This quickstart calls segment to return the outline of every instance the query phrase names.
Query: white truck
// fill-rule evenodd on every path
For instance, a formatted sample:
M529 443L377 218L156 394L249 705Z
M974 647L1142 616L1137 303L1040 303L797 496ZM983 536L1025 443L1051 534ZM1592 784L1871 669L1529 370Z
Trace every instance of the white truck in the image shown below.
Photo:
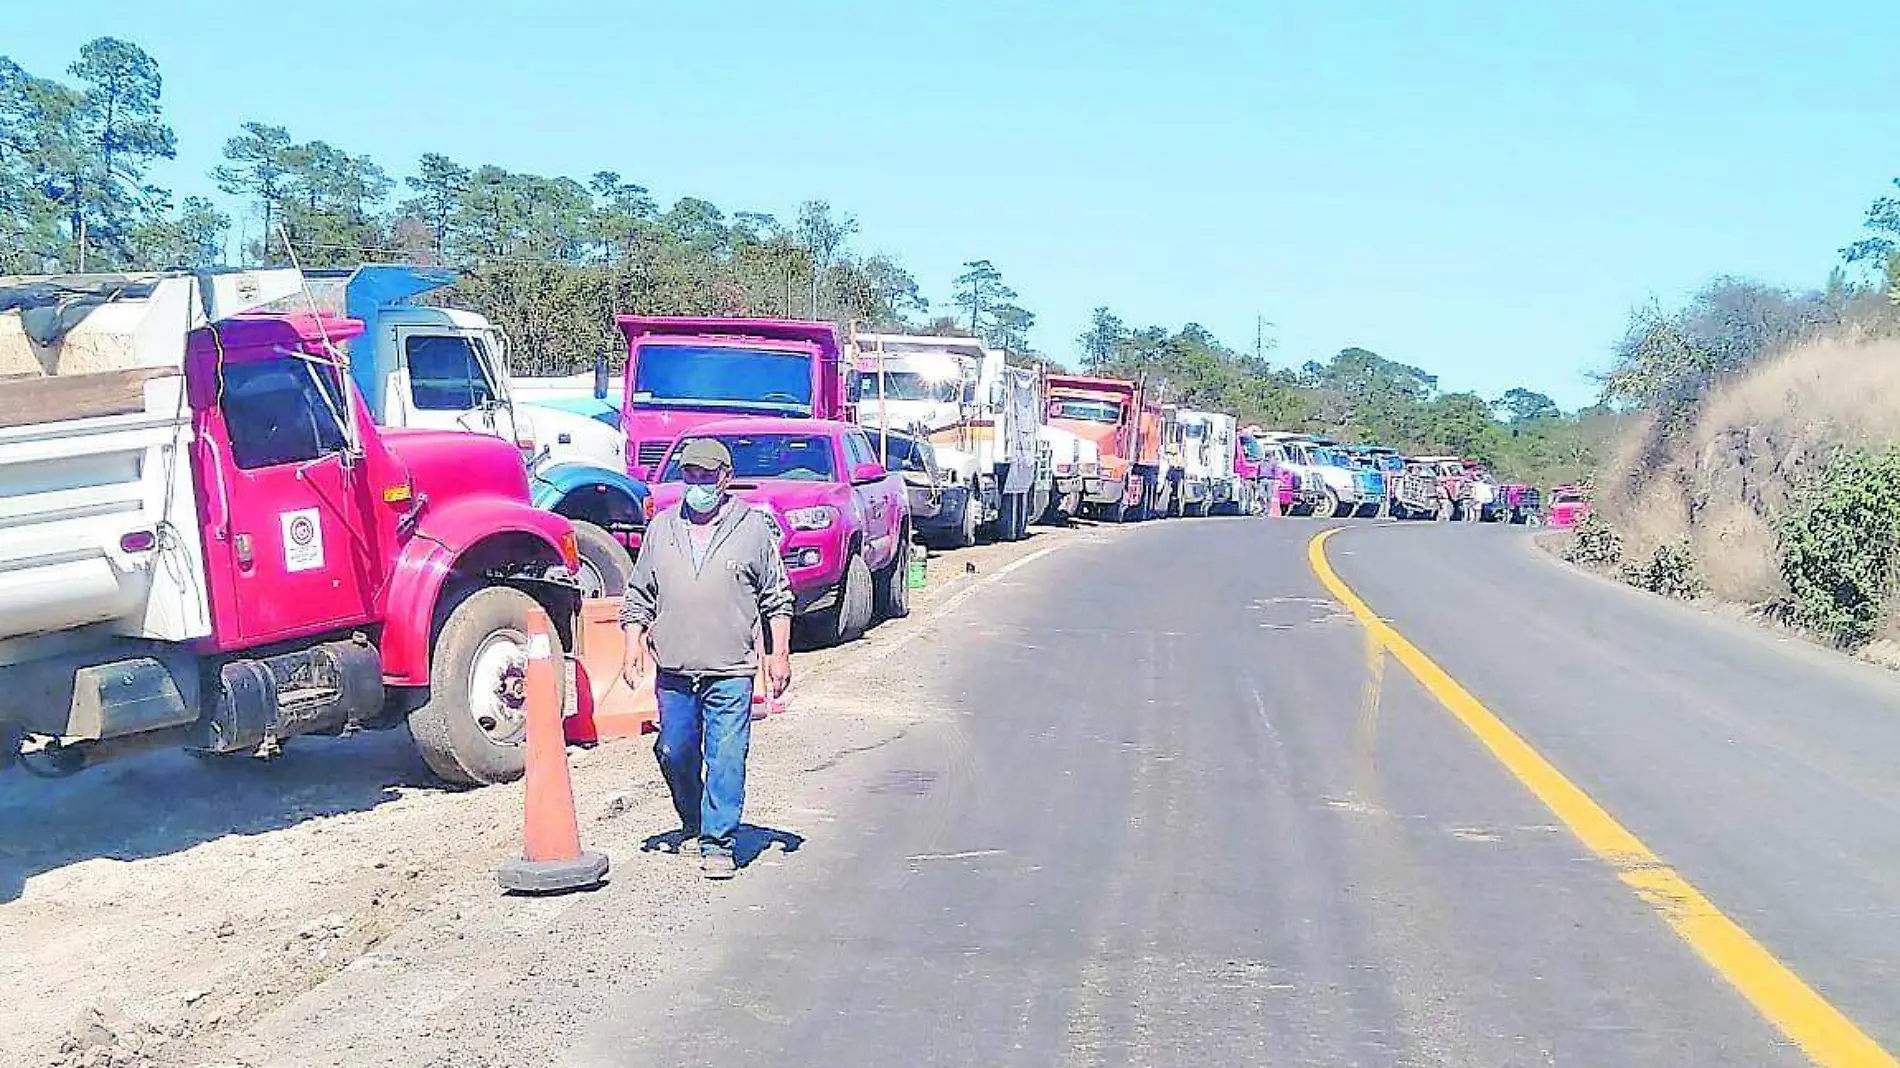
M1177 414L1182 434L1184 510L1197 515L1234 512L1247 513L1252 510L1252 486L1241 486L1234 467L1238 421L1233 416L1216 412L1182 409Z
M956 528L955 545L971 545L984 530L1000 541L1025 537L1029 523L1049 511L1055 495L1053 450L1042 432L1044 412L1041 374L1032 369L1007 367L1002 351L988 348L976 338L886 334L853 334L849 353L856 417L866 428L906 432L930 439L945 480L970 487L964 516Z
M504 336L487 318L469 311L414 303L418 296L453 285L456 275L444 269L397 264L368 264L352 270L306 271L307 291L277 305L291 311L312 307L347 315L364 323L364 334L350 346L351 374L376 421L383 426L472 431L515 441L528 465L534 504L572 521L583 559L577 576L586 597L619 596L632 572L632 555L652 513L648 488L626 472L624 432L619 427L616 409L588 400L599 372L562 380L522 380L522 384L554 382L542 391L523 390L520 398L508 369Z

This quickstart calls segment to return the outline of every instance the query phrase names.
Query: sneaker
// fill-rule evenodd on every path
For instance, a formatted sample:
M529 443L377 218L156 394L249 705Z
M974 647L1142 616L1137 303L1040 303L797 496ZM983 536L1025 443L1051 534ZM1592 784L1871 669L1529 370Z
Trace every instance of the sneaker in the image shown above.
M705 878L715 880L727 880L735 877L737 869L735 860L731 855L721 853L708 853L701 857L701 871Z

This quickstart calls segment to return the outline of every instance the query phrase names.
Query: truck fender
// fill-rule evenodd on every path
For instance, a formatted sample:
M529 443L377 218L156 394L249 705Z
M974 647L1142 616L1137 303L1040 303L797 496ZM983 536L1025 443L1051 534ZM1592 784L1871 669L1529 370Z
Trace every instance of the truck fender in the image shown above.
M464 500L424 514L415 532L402 549L383 594L381 652L386 686L426 686L430 680L430 659L438 606L453 577L474 577L499 572L530 581L547 577L551 568L562 568L561 577L571 574L575 563L573 527L565 518L508 499ZM556 627L564 631L571 625L571 609L550 612ZM527 590L547 607L541 583Z
M587 497L597 495L607 498L608 511L628 510L642 526L648 517L646 506L651 494L647 484L624 473L593 465L578 463L559 463L535 474L532 485L532 503L536 508L556 512L572 500L585 501ZM590 501L581 518L589 518L595 510Z

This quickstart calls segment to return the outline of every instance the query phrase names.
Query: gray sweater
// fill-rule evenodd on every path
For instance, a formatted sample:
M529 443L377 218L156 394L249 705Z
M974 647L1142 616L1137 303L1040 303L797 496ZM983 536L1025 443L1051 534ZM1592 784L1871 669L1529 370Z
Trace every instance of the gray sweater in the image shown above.
M634 624L648 628L658 669L670 673L702 676L743 677L755 673L759 665L755 634L762 620L792 616L794 600L780 553L776 529L767 515L734 498L727 499L701 567L695 568L688 521L676 505L657 515L649 525L625 593L619 621L623 627Z

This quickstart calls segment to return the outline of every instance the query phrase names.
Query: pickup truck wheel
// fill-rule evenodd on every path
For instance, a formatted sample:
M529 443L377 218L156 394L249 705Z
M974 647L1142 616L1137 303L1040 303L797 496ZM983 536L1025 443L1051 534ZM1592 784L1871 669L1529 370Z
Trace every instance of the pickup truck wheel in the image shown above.
M826 634L831 644L840 645L854 641L861 637L872 622L874 613L874 582L872 573L860 553L854 552L848 560L836 603L827 611Z
M879 619L900 619L908 616L910 593L908 582L908 569L912 548L906 532L901 532L897 554L889 565L875 575L875 611Z
M578 568L576 576L583 597L590 599L622 596L633 571L634 563L628 550L601 527L585 521L572 520L578 551Z
M523 773L526 741L525 674L528 621L541 608L526 593L508 587L490 587L477 591L454 608L440 630L432 654L430 697L408 716L408 724L423 760L442 780L463 785L484 785L515 780ZM554 658L564 657L559 635L551 632Z

